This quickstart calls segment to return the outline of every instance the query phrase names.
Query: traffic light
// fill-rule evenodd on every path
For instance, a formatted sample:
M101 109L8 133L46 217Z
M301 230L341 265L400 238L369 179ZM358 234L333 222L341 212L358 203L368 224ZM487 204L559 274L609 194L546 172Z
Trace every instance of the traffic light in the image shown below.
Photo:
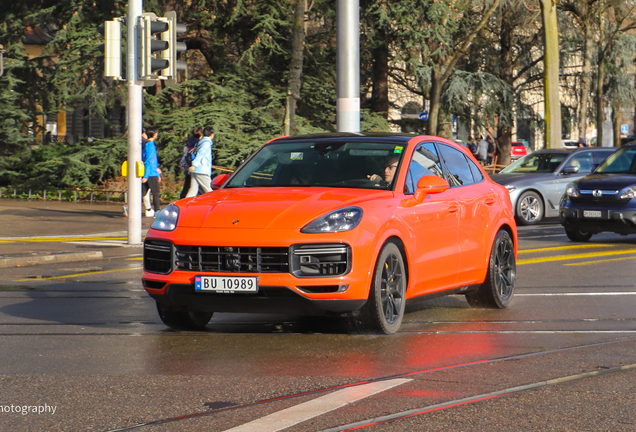
M162 58L168 61L168 66L161 71L161 76L174 79L176 82L177 72L180 71L186 70L187 66L185 62L178 60L178 53L188 50L185 43L177 41L177 36L187 31L186 25L177 23L177 14L173 10L166 13L165 17L168 23L168 30L161 34L162 39L168 43L168 48L162 52Z
M121 18L117 18L111 21L107 21L97 30L104 35L104 43L99 47L104 53L104 76L108 77L112 77L116 79L122 79L121 74L122 45L121 42Z
M163 52L167 50L169 46L169 41L163 40L163 35L159 37L158 35L167 31L169 27L168 19L164 18L159 18L153 13L145 13L140 17L141 37L141 48L140 79L154 79L161 78L156 75L162 70L169 66L169 61L163 58L164 56ZM162 54L157 55L158 52Z

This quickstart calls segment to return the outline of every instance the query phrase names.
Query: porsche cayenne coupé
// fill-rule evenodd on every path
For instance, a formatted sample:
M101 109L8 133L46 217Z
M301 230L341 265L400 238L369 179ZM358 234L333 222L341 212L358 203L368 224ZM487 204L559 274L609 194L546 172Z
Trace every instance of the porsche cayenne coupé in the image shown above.
M145 238L143 286L156 301L159 314L165 325L177 328L203 328L216 312L265 312L331 315L349 314L359 331L390 334L401 328L406 300L445 294L463 294L471 306L503 308L509 305L515 288L517 235L508 189L491 181L465 148L438 137L395 134L339 133L278 138L264 145L230 175L214 179L218 189L201 196L180 200L161 210Z

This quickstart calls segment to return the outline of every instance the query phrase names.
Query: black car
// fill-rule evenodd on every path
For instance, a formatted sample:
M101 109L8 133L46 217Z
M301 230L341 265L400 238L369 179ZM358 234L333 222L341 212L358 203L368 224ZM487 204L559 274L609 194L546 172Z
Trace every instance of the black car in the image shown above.
M610 156L592 173L568 185L560 204L559 217L568 237L573 241L581 242L589 240L593 234L604 232L612 232L624 235L636 233L636 141L624 146Z

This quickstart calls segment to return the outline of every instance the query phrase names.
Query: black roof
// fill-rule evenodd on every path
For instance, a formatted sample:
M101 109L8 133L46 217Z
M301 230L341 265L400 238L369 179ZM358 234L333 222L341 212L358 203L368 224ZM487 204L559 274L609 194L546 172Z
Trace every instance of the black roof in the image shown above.
M377 138L383 141L387 141L406 142L419 135L403 133L371 132L361 132L357 133L351 132L339 132L335 133L324 133L310 134L291 136L276 139L276 142L307 140L315 140L319 139L322 140L331 139L335 140L350 139L360 139Z

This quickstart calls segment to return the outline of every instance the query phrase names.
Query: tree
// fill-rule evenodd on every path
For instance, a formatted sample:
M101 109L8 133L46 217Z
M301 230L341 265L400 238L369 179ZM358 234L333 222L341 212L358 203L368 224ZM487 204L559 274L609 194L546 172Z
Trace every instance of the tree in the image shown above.
M545 106L545 136L546 148L561 148L561 108L559 84L559 53L556 0L540 0L542 13L544 33L544 92L545 96L544 100Z

